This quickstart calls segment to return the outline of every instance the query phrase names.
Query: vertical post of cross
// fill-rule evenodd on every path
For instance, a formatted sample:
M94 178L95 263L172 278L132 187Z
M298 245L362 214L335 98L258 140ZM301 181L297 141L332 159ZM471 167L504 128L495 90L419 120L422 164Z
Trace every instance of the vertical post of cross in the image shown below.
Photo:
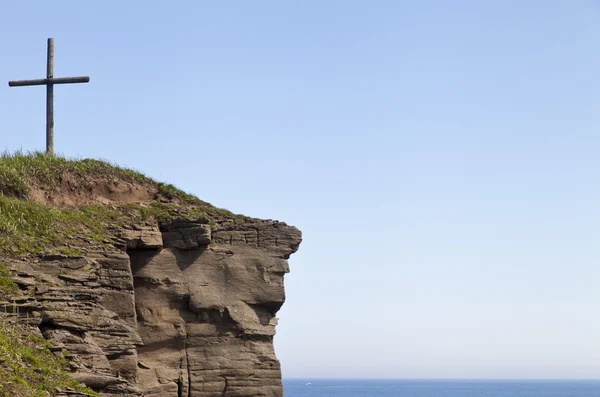
M50 79L53 79L54 63L54 39L49 37L47 45L47 76L48 82L46 86L47 88L46 115L46 154L50 155L54 155L54 125L53 102L53 85Z

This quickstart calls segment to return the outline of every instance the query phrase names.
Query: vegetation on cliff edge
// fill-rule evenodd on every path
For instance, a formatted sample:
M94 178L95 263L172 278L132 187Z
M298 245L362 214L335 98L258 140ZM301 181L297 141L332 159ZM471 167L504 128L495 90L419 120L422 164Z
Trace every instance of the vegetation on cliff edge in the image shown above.
M101 395L70 377L67 371L67 362L61 354L56 354L50 351L50 343L41 338L33 336L17 324L12 323L3 318L0 322L0 397L42 397L54 395L57 390L73 390L97 396Z
M105 161L86 159L73 159L36 153L25 154L20 152L13 154L5 153L0 156L0 253L17 255L58 253L67 254L80 254L89 246L111 246L118 241L117 230L124 226L142 223L151 224L167 223L175 219L195 219L204 218L211 223L242 223L250 219L215 207L171 185L157 182L137 171L123 168ZM126 184L146 193L146 200L128 202L116 199L105 203L98 203L93 200L96 191L109 191L120 184ZM52 197L68 197L76 199L72 205L53 205Z
M59 188L64 179L70 179L82 189L89 188L102 183L108 184L120 181L134 183L156 189L156 193L189 204L202 204L212 207L211 205L169 184L157 182L138 171L121 167L107 161L92 159L70 159L60 156L50 156L40 152L25 153L21 152L12 153L4 152L0 155L0 195L25 199L29 196L32 186L46 190L51 190Z

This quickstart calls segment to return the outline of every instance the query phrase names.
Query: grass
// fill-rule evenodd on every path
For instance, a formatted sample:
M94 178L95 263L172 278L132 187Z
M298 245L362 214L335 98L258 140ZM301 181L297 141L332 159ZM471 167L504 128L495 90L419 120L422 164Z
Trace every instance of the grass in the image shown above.
M130 204L118 206L90 205L77 208L59 208L22 200L0 196L0 253L29 254L47 254L54 253L81 255L81 249L90 246L109 246L118 238L117 233L120 227L126 224L136 224L145 222L168 223L176 219L196 219L203 218L214 222L213 216L202 207L187 207L169 203L153 202L148 206Z
M19 198L27 198L29 193L29 186L33 185L43 188L52 189L59 185L63 176L69 175L81 181L84 185L90 175L108 182L116 180L121 180L149 185L155 183L152 179L137 171L120 167L105 161L90 159L69 159L59 156L49 156L40 152L33 152L29 153L19 152L13 153L3 152L0 156L0 194L7 196Z
M7 264L0 262L0 298L5 298L15 294L18 290L18 286L10 277L10 272Z
M0 194L24 199L28 196L29 192L29 187L19 172L13 168L7 167L0 167Z
M213 206L169 184L157 182L137 171L123 168L105 161L86 159L69 159L58 156L49 156L40 152L5 154L0 154L0 253L20 255L61 253L71 255L81 254L85 248L93 246L110 247L117 237L115 232L122 226L145 222L163 224L178 219L206 219L213 227L218 223L244 224L250 219ZM92 184L110 184L121 181L143 185L155 191L157 200L149 203L139 203L116 205L86 205L78 207L56 207L34 202L29 198L32 187L50 191L62 188L61 181L67 177L79 189L90 189Z
M50 343L41 338L30 335L27 330L14 323L10 323L5 319L0 319L0 397L43 397L51 395L59 388L64 390L68 388L95 396L100 396L100 394L88 388L69 376L67 371L68 365L62 354L57 355L49 351Z
M3 152L0 156L0 195L24 199L28 197L31 184L41 188L54 189L59 185L63 176L68 175L82 182L88 181L91 176L105 182L123 181L156 187L156 192L169 199L178 200L187 204L211 205L196 197L181 190L170 184L158 182L138 171L121 167L111 162L93 159L70 159L60 156L49 156L41 152L32 152L28 153L20 152L13 153Z
M167 198L172 199L178 199L187 204L192 204L211 205L196 197L181 190L177 188L171 184L162 183L158 183L158 192Z

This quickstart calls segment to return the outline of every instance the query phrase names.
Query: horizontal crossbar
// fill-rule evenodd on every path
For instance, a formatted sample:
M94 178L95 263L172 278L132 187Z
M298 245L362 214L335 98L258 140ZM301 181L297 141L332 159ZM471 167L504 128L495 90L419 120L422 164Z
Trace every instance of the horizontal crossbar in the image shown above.
M90 81L89 76L81 76L77 77L53 78L40 79L30 80L25 80L9 81L9 87L27 86L57 84L82 83L86 83Z

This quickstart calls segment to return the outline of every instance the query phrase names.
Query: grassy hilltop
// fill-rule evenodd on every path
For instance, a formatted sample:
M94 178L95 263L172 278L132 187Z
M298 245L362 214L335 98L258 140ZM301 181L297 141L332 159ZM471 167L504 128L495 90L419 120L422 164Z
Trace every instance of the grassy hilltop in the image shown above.
M143 223L155 224L168 222L173 219L192 219L205 218L211 223L242 223L250 219L213 206L168 184L158 182L139 172L123 168L107 162L89 159L75 160L38 153L25 154L21 153L11 154L3 153L0 157L0 254L8 255L47 254L51 253L80 254L89 246L110 246L115 239L114 230L120 226Z

